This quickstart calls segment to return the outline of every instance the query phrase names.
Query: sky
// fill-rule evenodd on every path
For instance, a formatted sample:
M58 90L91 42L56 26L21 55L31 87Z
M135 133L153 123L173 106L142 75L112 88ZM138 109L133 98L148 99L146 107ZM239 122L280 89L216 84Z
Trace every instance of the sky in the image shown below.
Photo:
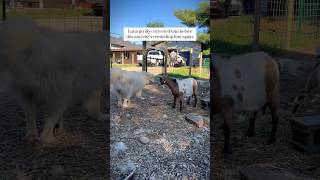
M179 9L196 9L198 4L203 1L209 1L207 0L110 0L110 27L111 33L117 33L110 36L120 36L118 34L123 35L123 27L146 27L146 24L152 21L159 21L163 22L165 27L186 27L174 15L174 10Z

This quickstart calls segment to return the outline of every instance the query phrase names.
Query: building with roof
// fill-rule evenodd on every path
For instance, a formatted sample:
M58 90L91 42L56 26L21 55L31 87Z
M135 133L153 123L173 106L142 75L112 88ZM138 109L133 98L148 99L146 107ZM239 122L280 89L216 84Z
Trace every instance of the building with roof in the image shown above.
M123 39L121 38L115 38L117 37L110 36L110 43L111 55L111 59L112 63L127 64L137 64L138 58L139 56L140 58L142 57L138 55L142 55L142 45L138 45L127 41L123 41Z

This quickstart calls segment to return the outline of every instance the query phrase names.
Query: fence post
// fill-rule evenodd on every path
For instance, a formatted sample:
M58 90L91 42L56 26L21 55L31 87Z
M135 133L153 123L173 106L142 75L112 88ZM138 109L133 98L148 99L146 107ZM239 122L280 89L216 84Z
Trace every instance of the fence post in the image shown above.
M189 66L189 77L191 77L191 70L193 62L192 54L193 52L193 48L190 48L190 53Z
M203 61L202 56L202 52L200 52L199 67L200 65L200 79L202 76L202 66L203 62L201 61Z
M254 18L254 27L253 36L252 51L258 51L259 49L259 43L260 27L260 17L261 13L260 8L260 0L255 0Z
M39 3L39 8L42 9L44 8L44 0L40 0Z
M4 0L2 2L2 20L5 21L6 19L6 1Z
M288 2L288 10L287 19L286 36L286 49L289 50L290 50L291 39L292 35L292 27L293 23L294 9L294 2L295 1L291 0L286 1Z
M169 55L167 47L165 49L164 64L163 62L164 71L164 75L167 76L167 69L168 57Z
M148 72L147 71L147 56L146 45L146 41L143 41L142 56L143 54L142 65L142 71Z

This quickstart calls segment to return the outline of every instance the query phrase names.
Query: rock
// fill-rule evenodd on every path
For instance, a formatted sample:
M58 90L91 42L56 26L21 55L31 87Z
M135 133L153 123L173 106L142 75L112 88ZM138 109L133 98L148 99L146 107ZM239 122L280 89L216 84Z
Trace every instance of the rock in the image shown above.
M117 153L124 153L127 149L126 145L122 142L119 142L114 145L114 146Z
M132 116L130 114L126 114L126 117L129 118Z
M201 128L205 125L204 124L203 117L201 115L187 114L185 117L186 120L191 123L195 125L196 127Z
M163 118L167 118L169 117L165 114L164 113Z
M239 172L241 177L241 180L257 180L255 179L264 180L275 180L279 179L284 180L311 180L313 179L297 175L290 171L278 168L265 164L254 164L249 166L241 168L240 168Z
M142 144L146 144L150 142L150 139L144 136L140 137L139 139Z
M119 170L124 174L127 174L133 171L136 167L135 163L130 160L127 160L129 161L123 163L119 165L118 166Z
M136 129L133 133L134 135L138 135L142 133L149 133L152 131L142 128L138 128L140 129Z

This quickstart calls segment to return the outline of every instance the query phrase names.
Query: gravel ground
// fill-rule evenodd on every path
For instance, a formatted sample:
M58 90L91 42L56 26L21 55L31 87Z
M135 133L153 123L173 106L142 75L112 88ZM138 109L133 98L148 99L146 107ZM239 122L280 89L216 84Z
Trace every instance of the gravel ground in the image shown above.
M282 62L281 75L281 115L277 135L277 140L275 144L269 146L265 144L271 132L271 116L268 112L264 115L259 114L256 121L256 129L257 135L253 137L248 138L244 135L248 127L249 122L245 115L240 115L238 119L234 120L231 135L231 139L233 151L232 155L227 156L222 153L223 146L222 119L218 116L214 117L213 142L214 142L214 179L239 179L239 175L238 171L240 167L258 163L266 163L278 167L316 179L320 179L320 154L312 154L295 149L289 142L291 138L291 128L288 120L293 117L291 111L292 107L285 102L292 102L294 98L303 87L312 66L312 62L306 62L281 59ZM299 113L299 116L304 115L316 114L320 111L319 107L320 99L309 96L303 104Z
M117 107L117 101L115 96L111 96L111 166L111 179L123 179L133 172L133 179L209 179L209 158L210 160L209 149L210 142L209 133L209 112L202 109L198 105L196 109L191 105L184 105L184 110L180 113L178 108L173 109L172 106L173 97L170 90L166 87L155 84L145 86L143 93L144 100L133 98L129 108L123 109ZM205 117L205 123L204 128L200 129L189 123L184 119L184 115L191 112L196 113Z
M89 118L84 110L79 106L72 107L64 116L66 130L68 139L64 138L59 145L52 147L44 147L37 144L32 145L28 144L24 138L25 132L25 127L24 116L16 102L13 98L0 91L0 144L0 173L1 179L21 179L25 180L38 179L107 179L107 166L106 162L107 146L106 142L107 136L105 132L106 122L99 122ZM42 118L39 119L38 128L43 126ZM108 102L105 95L103 102ZM106 109L106 103L104 103L102 108Z

